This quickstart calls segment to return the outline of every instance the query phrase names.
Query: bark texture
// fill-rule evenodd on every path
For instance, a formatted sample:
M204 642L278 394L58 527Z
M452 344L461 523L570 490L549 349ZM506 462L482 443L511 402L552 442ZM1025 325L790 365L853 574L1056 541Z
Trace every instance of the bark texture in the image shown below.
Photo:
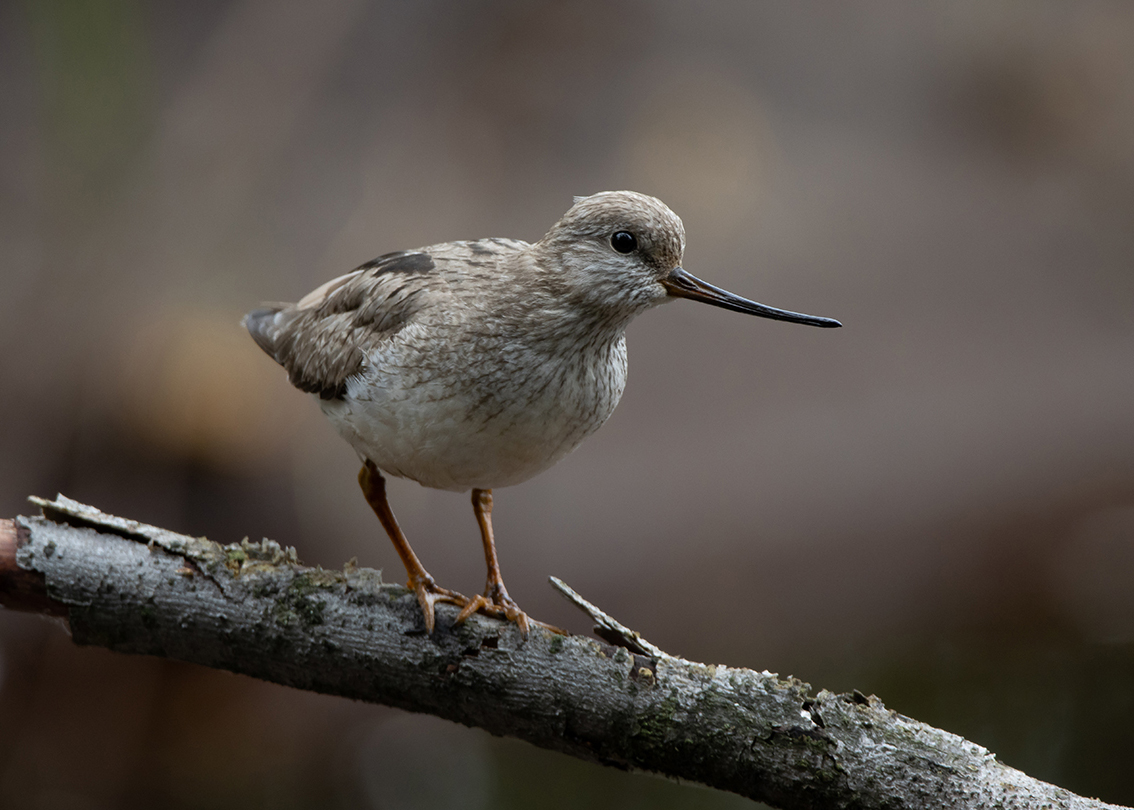
M45 515L0 522L0 597L7 606L66 616L75 642L130 653L162 656L237 672L281 684L428 713L595 762L701 783L785 808L1114 808L1040 781L1003 764L981 746L886 709L878 698L813 690L808 684L763 672L696 663L673 657L637 638L639 653L587 637L558 635L536 625L524 641L514 625L478 616L454 627L455 609L439 607L436 632L427 636L414 595L401 586L383 583L377 571L349 566L337 572L299 565L294 552L269 541L224 546L108 515L60 496L56 501L39 501ZM604 636L617 639L621 631L607 627Z

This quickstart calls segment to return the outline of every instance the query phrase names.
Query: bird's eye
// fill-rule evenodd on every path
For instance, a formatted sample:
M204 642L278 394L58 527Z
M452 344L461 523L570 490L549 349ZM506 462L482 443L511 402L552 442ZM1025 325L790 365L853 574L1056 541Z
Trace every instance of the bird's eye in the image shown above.
M610 239L611 245L617 252L624 254L629 254L637 248L637 241L634 235L626 231L620 231L613 234Z

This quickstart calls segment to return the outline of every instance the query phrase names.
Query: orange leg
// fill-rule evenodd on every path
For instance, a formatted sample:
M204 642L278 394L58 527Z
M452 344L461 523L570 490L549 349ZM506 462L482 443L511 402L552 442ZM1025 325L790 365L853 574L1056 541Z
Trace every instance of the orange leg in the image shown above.
M427 632L432 634L435 623L434 603L438 600L464 606L470 604L470 600L459 593L436 586L433 578L425 569L405 538L388 504L385 489L385 480L373 463L368 460L361 469L358 477L360 486L366 499L389 536L407 571L408 577L407 587L414 591L423 613Z
M457 619L458 623L466 619L475 612L479 611L495 616L501 616L516 623L525 638L529 630L529 619L509 595L503 581L495 549L493 531L491 523L492 499L492 490L472 489L472 503L480 530L486 560L487 574L486 588L483 595L472 598L463 608Z

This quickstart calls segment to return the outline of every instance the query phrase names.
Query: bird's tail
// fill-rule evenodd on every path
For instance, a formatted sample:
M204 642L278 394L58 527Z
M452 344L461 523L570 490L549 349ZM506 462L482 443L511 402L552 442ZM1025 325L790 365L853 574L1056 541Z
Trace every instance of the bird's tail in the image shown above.
M265 306L252 310L244 316L242 323L251 336L264 352L278 362L276 343L280 330L279 315L286 305L279 304Z

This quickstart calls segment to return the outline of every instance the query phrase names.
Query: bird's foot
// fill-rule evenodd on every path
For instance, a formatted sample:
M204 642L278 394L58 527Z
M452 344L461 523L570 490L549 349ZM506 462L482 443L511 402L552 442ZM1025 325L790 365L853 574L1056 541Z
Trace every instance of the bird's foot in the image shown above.
M462 609L456 620L458 624L464 621L474 613L479 612L495 618L501 618L515 623L519 629L523 637L527 638L530 627L528 617L510 597L505 589L501 586L491 588L483 595L478 595L469 600Z
M432 577L428 575L408 582L407 587L413 591L422 610L427 633L432 634L435 624L435 616L434 603L439 602L446 602L467 608L468 604L472 601L460 593L437 586Z

